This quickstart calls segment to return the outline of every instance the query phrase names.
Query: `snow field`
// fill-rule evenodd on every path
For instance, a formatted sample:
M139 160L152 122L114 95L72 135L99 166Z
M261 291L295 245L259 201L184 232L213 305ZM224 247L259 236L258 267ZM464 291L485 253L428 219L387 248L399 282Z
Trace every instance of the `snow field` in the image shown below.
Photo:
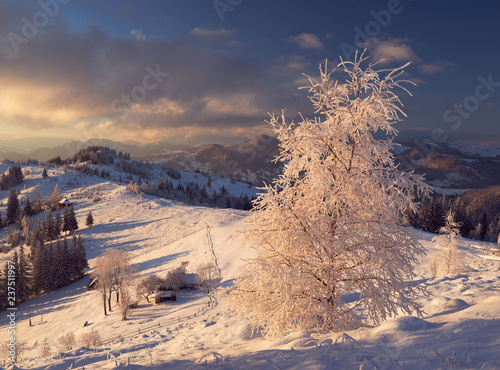
M122 322L117 308L105 317L99 292L85 290L86 279L61 289L32 299L20 305L16 322L16 334L21 341L26 341L26 348L18 367L24 369L110 369L115 367L165 369L201 369L209 367L220 369L381 369L444 369L449 368L472 369L500 369L500 284L500 258L492 255L493 245L465 239L458 245L467 252L468 272L441 277L431 277L427 257L420 258L417 268L418 278L427 288L429 295L418 299L427 314L422 318L409 316L393 318L374 328L363 328L343 333L297 332L273 341L266 341L257 333L253 333L246 320L234 317L227 307L220 304L208 308L206 293L199 291L179 292L177 301L153 305L141 300L129 319ZM246 260L254 255L254 250L244 245L237 231L245 229L249 212L187 206L177 202L129 193L124 186L95 177L77 175L78 185L66 187L67 180L75 179L72 173L57 175L49 169L49 179L41 180L41 169L30 166L31 171L22 194L28 194L38 186L46 197L58 183L64 196L75 202L75 207L90 266L94 267L94 259L108 248L127 248L132 254L132 260L142 275L153 274L164 276L167 270L177 266L183 261L189 261L188 272L194 271L197 265L213 260L215 254L222 276L222 285L229 286ZM72 351L60 352L57 348L57 337L70 332L77 338L93 329L97 331L106 343L94 349L76 345ZM429 254L437 250L431 239L436 235L415 230ZM6 312L0 314L0 341L7 338ZM49 340L52 352L48 357L40 357L40 347L45 337ZM99 186L102 200L95 202L83 196L89 191L93 192ZM89 210L94 215L95 226L87 229L83 223ZM4 216L7 193L1 192L0 197L4 202L0 210ZM3 263L12 253L0 254ZM82 327L86 320L90 326Z

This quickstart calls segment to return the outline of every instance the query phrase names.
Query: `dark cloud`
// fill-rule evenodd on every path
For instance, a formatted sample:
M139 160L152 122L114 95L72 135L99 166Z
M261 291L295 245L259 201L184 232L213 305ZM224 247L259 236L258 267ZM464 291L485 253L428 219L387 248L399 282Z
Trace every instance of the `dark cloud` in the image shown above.
M189 126L207 126L221 128L232 126L250 127L254 125L261 125L268 112L297 100L296 91L285 92L274 76L254 61L233 56L226 52L205 48L196 43L189 43L187 38L171 41L163 39L136 39L132 37L112 37L98 27L91 27L80 33L72 32L67 25L49 23L25 44L18 44L19 52L15 53L9 41L2 43L0 49L0 80L6 88L25 87L24 95L27 100L33 97L30 112L21 113L14 110L3 114L4 119L33 128L63 124L65 119L69 121L96 119L103 117L119 122L121 128L136 127L155 129ZM200 28L193 32L197 38L213 40L218 38L235 40L235 31L225 30L209 30ZM168 73L155 88L144 90L144 80L151 70ZM16 13L16 18L23 12L18 8L12 7L6 10ZM51 123L46 112L59 112ZM149 85L154 83L153 76L148 78Z

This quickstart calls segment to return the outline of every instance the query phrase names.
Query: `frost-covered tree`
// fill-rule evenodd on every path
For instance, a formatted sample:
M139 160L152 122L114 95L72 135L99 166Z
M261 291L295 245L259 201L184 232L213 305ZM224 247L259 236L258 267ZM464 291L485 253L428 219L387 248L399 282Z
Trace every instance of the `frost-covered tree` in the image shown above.
M123 294L135 277L136 270L130 263L130 257L127 251L119 249L109 249L98 257L95 270L96 277L98 278L98 289L103 297L105 316L106 314L106 298L108 305L108 310L111 311L111 302L112 292L115 291L117 298L117 303L120 303L120 294Z
M155 292L161 286L163 282L161 278L156 275L150 275L139 280L138 284L136 286L136 294L145 298L149 304L149 296Z
M56 184L53 191L50 196L48 202L49 209L53 210L53 211L58 209L59 205L59 201L61 200L60 190L57 184Z
M460 239L460 223L456 221L453 213L451 210L445 215L444 225L439 229L440 235L433 238L433 242L438 246L439 251L430 256L430 263L431 273L434 275L447 275L451 273L460 273L466 271L465 257L464 253L458 247L458 242Z
M197 279L199 283L203 288L207 290L207 294L211 295L210 294L211 291L216 288L219 283L221 279L220 273L216 265L212 262L208 262L200 265L197 267L196 272Z
M391 70L375 70L374 64L361 68L367 58L361 54L353 62L342 61L338 66L347 78L345 83L333 81L326 65L320 68L320 81L310 78L310 98L319 117L288 124L283 117L271 116L270 123L280 142L280 159L283 163L283 174L255 200L252 223L244 233L248 243L256 248L257 256L246 265L234 288L225 297L241 315L250 314L254 324L268 337L280 336L294 330L311 329L344 330L377 323L400 312L422 313L414 299L424 288L412 283L417 256L425 252L412 230L403 226L403 211L407 207L416 212L415 196L425 195L430 190L420 175L400 172L394 162L392 137L398 133L394 126L402 113L400 100L393 90L402 87L399 77L407 65ZM374 134L384 132L387 139L376 140Z

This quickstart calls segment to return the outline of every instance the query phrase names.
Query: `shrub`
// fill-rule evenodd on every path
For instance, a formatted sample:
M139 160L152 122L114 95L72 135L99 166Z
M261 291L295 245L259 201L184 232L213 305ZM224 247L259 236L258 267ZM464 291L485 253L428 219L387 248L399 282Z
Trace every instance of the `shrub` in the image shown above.
M93 328L90 332L84 333L80 336L79 341L80 344L85 347L89 347L89 348L98 346L102 344L102 340L100 334L96 331Z

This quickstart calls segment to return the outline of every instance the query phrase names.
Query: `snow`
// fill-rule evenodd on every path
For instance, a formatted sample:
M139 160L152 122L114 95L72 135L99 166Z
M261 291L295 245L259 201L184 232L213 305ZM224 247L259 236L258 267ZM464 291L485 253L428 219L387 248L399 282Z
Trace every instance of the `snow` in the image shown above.
M87 278L61 289L32 299L19 306L16 323L16 336L27 345L17 369L108 369L120 366L132 369L142 368L199 369L210 367L221 369L243 368L248 369L370 369L374 368L435 369L440 368L491 369L500 367L500 284L500 257L492 255L494 244L463 239L458 244L467 256L468 272L433 278L429 272L429 258L422 256L417 267L417 280L426 286L429 295L418 299L425 312L424 317L400 316L383 322L379 327L340 332L295 332L277 340L265 341L259 333L253 333L247 320L236 318L228 308L217 302L209 307L207 293L200 291L176 291L177 301L154 304L141 300L128 320L122 321L117 307L105 318L99 292L86 290ZM132 254L132 261L143 275L154 274L165 275L168 269L179 266L182 261L189 261L188 272L194 272L196 266L215 259L221 272L223 286L230 286L246 260L254 256L255 251L244 244L239 233L246 225L250 212L189 206L173 201L147 196L138 196L127 191L124 185L90 176L76 175L78 185L66 186L67 182L76 176L49 169L49 179L41 179L42 167L29 166L31 173L20 187L22 195L31 193L38 187L46 197L57 183L62 195L74 203L91 268L95 258L108 248L127 248ZM72 331L77 339L92 330L98 331L105 343L95 348L76 346L71 351L61 352L57 350L57 338ZM432 241L434 234L417 231L419 240L430 254L438 248ZM8 336L6 311L0 314L0 340L5 341ZM96 203L84 196L85 192L100 187L102 199ZM52 351L50 356L40 357L40 347L47 337ZM89 211L94 215L95 226L85 229L84 220ZM4 216L8 192L0 192L1 211ZM10 257L10 253L0 255L1 264ZM1 230L0 238L5 238L6 230ZM9 166L0 164L0 171Z
M500 158L500 146L494 145L467 145L459 143L449 143L449 146L454 148L463 154L477 156L487 158Z

